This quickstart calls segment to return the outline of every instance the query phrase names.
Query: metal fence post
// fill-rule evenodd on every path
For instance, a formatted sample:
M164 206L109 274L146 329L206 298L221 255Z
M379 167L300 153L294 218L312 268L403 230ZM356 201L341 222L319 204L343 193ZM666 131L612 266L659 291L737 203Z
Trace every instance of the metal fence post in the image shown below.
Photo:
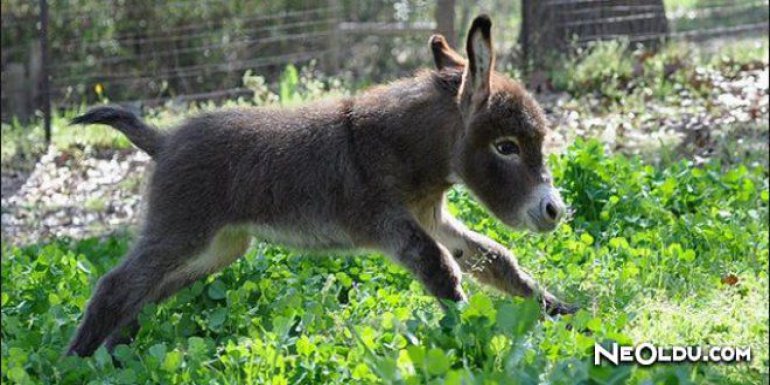
M46 0L40 0L40 29L41 63L42 74L41 81L41 107L43 114L46 145L51 142L51 116L50 93L50 82L48 51L48 5Z

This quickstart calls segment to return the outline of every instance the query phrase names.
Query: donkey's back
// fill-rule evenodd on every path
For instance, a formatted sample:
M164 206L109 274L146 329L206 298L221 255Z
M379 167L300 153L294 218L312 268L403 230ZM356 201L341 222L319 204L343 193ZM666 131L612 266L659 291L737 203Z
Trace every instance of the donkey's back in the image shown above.
M349 213L357 210L351 202L356 202L372 188L358 174L359 167L350 150L350 133L346 126L343 100L288 109L248 108L230 109L206 113L188 120L167 135L165 144L155 157L156 165L149 187L148 210L157 213L185 213L198 216L181 221L186 223L200 221L203 217L207 223L249 226L251 232L264 239L301 247L351 247L350 242L343 229L352 219Z

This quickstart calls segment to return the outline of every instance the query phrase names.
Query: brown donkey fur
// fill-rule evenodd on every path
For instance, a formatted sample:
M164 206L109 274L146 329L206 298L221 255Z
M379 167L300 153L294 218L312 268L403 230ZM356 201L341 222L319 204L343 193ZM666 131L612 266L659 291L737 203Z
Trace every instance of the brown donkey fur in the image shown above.
M539 286L521 269L508 249L470 230L446 212L444 194L455 182L465 184L483 204L507 225L548 232L556 226L565 208L553 186L541 152L546 123L538 103L517 83L495 71L488 16L478 16L471 25L467 45L467 62L436 35L430 41L437 69L370 90L354 98L314 103L293 109L245 108L212 112L193 118L168 134L149 127L132 114L116 107L97 107L72 122L110 124L151 155L156 164L148 189L146 218L135 244L122 263L100 279L68 354L91 355L105 340L108 348L130 341L138 328L136 316L145 303L160 301L196 280L229 265L245 251L252 236L300 248L361 248L381 251L409 269L439 300L462 301L465 297L460 284L462 270L510 295L538 296L551 315L573 311Z

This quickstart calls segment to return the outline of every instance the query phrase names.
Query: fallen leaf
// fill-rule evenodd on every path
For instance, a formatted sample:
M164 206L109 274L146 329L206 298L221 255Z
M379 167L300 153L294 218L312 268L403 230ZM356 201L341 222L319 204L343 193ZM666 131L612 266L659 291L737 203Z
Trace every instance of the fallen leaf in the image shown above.
M731 273L726 275L722 277L721 282L726 285L733 286L737 285L739 281L739 279L736 275Z

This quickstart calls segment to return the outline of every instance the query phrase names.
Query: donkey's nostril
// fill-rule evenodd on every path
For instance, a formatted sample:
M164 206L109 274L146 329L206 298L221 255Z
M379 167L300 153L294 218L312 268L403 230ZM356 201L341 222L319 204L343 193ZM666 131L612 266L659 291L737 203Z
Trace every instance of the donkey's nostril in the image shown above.
M563 210L561 205L555 199L550 196L545 196L541 202L541 212L544 219L549 222L556 222L560 219Z
M550 202L549 201L546 205L546 213L549 219L554 219L556 218L558 214L557 210L554 205Z

